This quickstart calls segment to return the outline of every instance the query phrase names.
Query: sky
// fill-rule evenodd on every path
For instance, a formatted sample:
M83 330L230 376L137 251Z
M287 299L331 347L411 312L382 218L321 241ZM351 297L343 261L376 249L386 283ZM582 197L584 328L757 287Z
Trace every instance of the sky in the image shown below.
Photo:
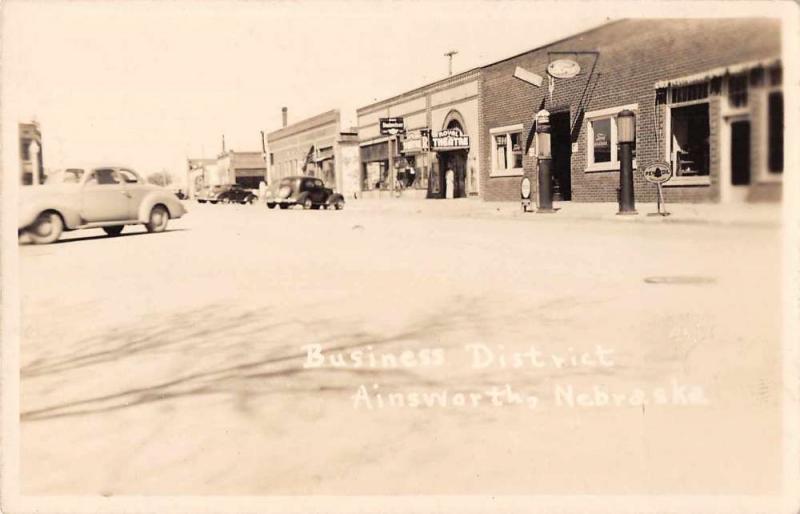
M89 162L106 162L131 166L145 174L166 169L181 180L188 157L213 157L221 151L223 133L228 150L261 151L260 132L281 128L281 106L288 106L290 123L333 109L341 109L345 126L355 125L355 109L447 76L446 50L455 50L454 73L498 60L607 22L603 10L587 9L588 3L555 8L550 4L516 1L331 1L327 2L273 1L40 1L9 0L3 4L3 120L36 120L41 124L45 167L55 168Z

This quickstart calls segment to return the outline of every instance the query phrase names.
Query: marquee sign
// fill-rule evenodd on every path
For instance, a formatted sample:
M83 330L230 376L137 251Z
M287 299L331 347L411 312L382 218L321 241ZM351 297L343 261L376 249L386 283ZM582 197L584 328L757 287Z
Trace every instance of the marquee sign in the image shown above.
M401 117L390 117L388 118L380 118L380 133L383 135L394 135L405 132L405 128L404 119Z
M576 76L580 71L580 66L576 61L565 59L559 59L550 63L547 68L547 71L549 75L555 78L571 78Z
M414 130L408 131L402 141L402 153L422 152L426 152L430 150L430 131L427 129L421 129L419 130Z
M460 149L469 149L469 135L464 135L460 129L455 128L453 129L447 129L436 132L431 139L432 147L434 151L442 151Z

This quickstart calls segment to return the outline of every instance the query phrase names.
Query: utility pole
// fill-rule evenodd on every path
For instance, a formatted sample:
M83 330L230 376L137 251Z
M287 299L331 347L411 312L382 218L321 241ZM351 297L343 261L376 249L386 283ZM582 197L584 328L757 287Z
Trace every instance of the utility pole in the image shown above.
M453 56L459 52L456 50L450 50L443 55L447 57L448 57L448 76L452 76L453 70L452 66L453 60Z

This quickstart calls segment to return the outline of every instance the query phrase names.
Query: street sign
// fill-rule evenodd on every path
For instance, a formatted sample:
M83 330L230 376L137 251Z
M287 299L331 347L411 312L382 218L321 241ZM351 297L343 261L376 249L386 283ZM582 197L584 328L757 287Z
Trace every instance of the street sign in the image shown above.
M576 61L565 59L560 59L552 62L548 65L547 71L549 75L555 78L571 78L576 76L580 71L580 66Z
M543 82L543 77L518 66L515 70L513 76L517 78L533 85L537 87L541 86Z
M531 206L531 194L532 188L530 179L527 176L522 178L520 185L521 204L522 206L523 212L527 212Z
M644 178L649 182L659 184L666 182L672 178L672 172L670 164L666 162L657 162L644 169L643 173Z
M394 135L405 132L404 118L400 117L391 117L387 118L380 118L380 133L383 135Z

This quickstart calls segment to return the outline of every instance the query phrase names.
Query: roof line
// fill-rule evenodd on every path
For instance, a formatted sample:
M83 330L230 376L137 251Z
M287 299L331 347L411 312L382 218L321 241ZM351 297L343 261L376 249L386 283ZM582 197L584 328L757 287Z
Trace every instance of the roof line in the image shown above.
M612 20L571 35L549 42L539 46L493 62L478 67L482 69L523 56L524 55L550 47L578 37L583 36L607 27L629 20L629 18L619 18L621 19Z

